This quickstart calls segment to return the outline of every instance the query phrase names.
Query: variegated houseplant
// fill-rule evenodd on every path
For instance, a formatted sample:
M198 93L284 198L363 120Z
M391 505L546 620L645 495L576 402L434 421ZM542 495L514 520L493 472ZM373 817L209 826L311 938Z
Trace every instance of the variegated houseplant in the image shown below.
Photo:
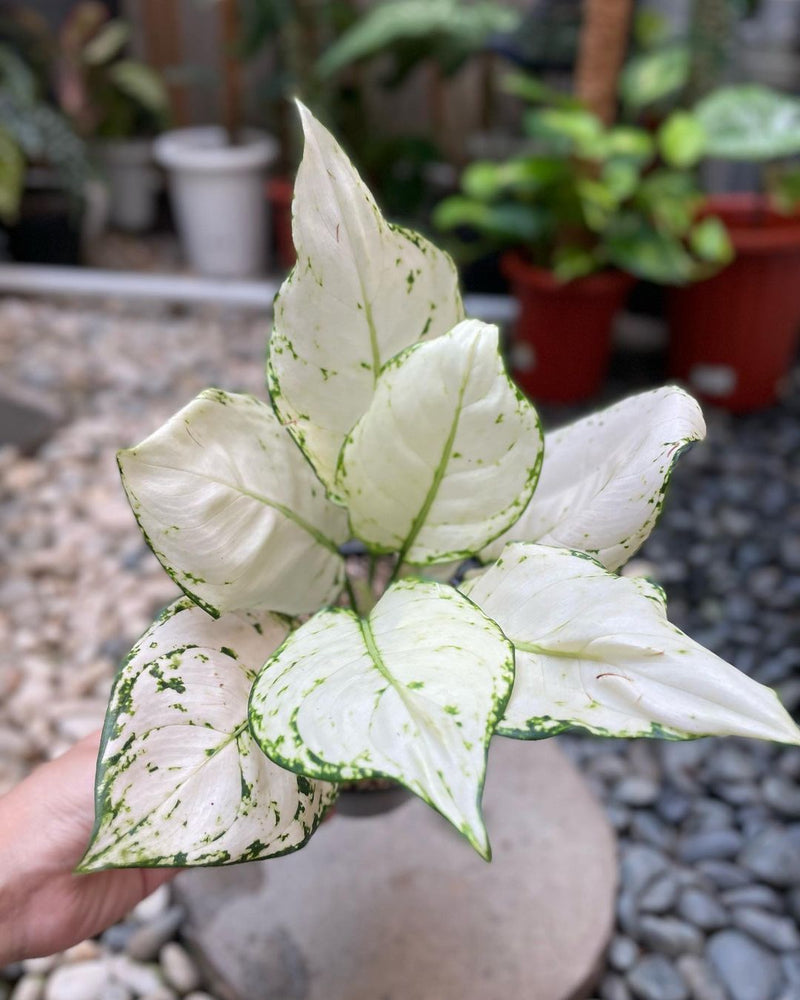
M445 816L486 859L491 853L480 807L488 746L494 734L533 740L573 727L604 735L682 738L728 733L800 744L800 733L773 694L685 636L667 620L663 593L653 584L614 573L646 538L656 519L672 466L682 449L705 434L701 410L686 393L673 386L638 395L544 438L536 412L508 378L498 351L497 329L465 317L450 259L416 234L388 225L333 137L302 108L306 145L296 187L294 233L299 260L277 297L268 368L271 403L210 388L142 443L118 456L126 491L149 545L186 595L167 609L135 646L115 681L99 759L96 828L81 867L214 865L275 856L303 846L345 780L387 776L412 790ZM372 598L349 580L341 546L352 536L393 566L384 594ZM455 563L475 555L486 567L459 587L444 583Z

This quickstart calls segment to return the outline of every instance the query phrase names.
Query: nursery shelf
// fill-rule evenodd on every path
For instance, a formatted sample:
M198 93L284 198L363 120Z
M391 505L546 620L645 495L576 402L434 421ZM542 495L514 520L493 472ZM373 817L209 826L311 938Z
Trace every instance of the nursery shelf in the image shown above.
M79 296L172 302L194 305L210 304L271 311L273 299L280 286L282 276L248 281L205 278L182 275L143 273L59 266L0 264L0 294L33 295ZM466 295L465 306L468 315L490 322L505 324L515 319L516 305L510 297L498 295Z

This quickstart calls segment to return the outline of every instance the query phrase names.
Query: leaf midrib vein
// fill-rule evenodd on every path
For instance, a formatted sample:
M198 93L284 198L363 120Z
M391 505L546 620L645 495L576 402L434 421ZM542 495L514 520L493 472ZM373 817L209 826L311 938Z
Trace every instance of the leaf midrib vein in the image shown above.
M145 467L186 474L223 487L271 508L280 513L310 535L317 541L332 552L338 555L338 546L330 539L293 510L277 501L247 489L243 487L194 470L162 465L150 462L142 462Z

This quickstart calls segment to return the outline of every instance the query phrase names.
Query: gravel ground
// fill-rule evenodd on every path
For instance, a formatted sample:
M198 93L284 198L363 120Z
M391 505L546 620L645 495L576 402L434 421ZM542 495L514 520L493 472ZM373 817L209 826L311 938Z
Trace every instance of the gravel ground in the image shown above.
M109 302L102 310L9 300L0 301L0 371L60 404L68 417L62 429L31 459L0 447L0 794L39 761L58 753L102 722L110 677L117 661L176 590L142 542L119 485L113 452L140 439L206 385L262 393L261 363L267 323L233 313L174 313L159 307L129 311ZM598 995L605 1000L787 1000L800 997L800 751L735 740L678 743L603 741L574 736L560 738L601 798L620 837L621 871L617 930ZM699 640L763 682L776 686L790 710L800 710L800 378L796 377L787 403L764 414L740 418L709 411L709 441L681 459L661 524L631 568L656 578L668 590L671 619ZM210 987L180 944L181 913L166 887L98 941L85 942L66 954L0 971L0 1000L167 1000L181 996L204 1000ZM626 387L617 381L610 392L620 396Z

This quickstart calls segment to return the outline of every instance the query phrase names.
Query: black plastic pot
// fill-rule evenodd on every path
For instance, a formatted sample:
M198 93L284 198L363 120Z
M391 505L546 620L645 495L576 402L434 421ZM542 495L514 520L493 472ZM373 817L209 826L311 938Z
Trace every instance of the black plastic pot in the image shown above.
M78 265L81 261L81 213L63 191L49 189L35 189L24 192L18 221L7 228L7 249L11 258L17 262L62 265Z

